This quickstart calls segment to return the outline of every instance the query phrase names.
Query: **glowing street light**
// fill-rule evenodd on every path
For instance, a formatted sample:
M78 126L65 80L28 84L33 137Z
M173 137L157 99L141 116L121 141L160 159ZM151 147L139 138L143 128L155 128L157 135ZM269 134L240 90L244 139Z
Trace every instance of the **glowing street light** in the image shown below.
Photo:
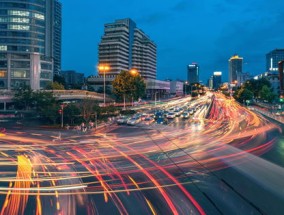
M106 95L105 90L106 92L105 87L105 73L109 71L110 70L110 66L107 64L99 64L98 67L99 72L103 72L104 76L104 108L105 106L105 98L106 96L105 93Z

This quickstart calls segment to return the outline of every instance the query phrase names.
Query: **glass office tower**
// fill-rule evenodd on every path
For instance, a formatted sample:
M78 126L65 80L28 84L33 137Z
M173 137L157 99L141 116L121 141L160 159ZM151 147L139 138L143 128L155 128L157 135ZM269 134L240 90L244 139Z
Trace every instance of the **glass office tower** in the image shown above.
M56 0L24 0L20 1L6 0L1 0L0 5L0 89L14 89L24 85L29 85L33 89L40 89L45 87L48 82L52 81L54 69L54 54L58 48L61 56L61 44L55 45L54 34L55 13L56 3L61 4Z

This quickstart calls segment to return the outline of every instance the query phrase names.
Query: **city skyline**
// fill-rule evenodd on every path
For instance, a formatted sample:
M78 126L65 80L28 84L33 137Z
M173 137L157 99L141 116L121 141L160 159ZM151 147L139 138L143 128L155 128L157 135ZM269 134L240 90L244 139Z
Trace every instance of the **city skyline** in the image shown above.
M63 56L62 70L74 69L87 75L97 75L96 66L98 59L98 45L104 29L104 24L112 22L117 19L130 18L153 39L157 45L157 79L173 78L186 79L187 65L195 61L201 66L200 77L204 84L212 72L216 70L222 71L226 82L228 75L228 58L234 54L238 54L244 57L244 72L249 72L254 75L265 71L265 54L276 48L281 48L284 43L284 30L278 27L283 23L284 17L281 12L284 2L277 1L272 4L264 1L252 1L248 3L244 1L232 2L221 0L208 3L204 1L194 1L190 3L186 1L156 1L154 5L150 0L140 2L138 8L135 1L122 1L118 4L112 0L107 0L98 4L92 1L88 0L82 5L75 4L62 0L63 8ZM74 11L83 11L79 13L74 17Z

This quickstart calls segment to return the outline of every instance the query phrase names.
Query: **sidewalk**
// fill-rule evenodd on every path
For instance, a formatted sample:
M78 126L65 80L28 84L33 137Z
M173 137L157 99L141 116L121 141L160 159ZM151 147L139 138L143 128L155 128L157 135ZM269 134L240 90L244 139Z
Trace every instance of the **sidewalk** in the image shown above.
M264 108L262 108L258 106L251 106L249 109L251 110L262 114L279 122L283 124L284 124L284 116L279 116L274 113L272 113L268 110L270 109Z

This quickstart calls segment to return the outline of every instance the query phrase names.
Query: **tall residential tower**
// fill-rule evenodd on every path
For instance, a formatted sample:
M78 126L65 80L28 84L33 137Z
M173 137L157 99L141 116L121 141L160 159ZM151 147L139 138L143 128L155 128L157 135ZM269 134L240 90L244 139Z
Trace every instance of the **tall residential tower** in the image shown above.
M266 54L266 72L277 72L278 70L278 63L283 60L284 60L284 49L275 49Z
M193 64L189 64L187 68L187 80L189 83L190 84L195 83L199 83L199 67L197 63L191 63Z
M60 68L61 54L61 3L57 0L42 0L38 1L30 0L21 1L15 0L1 0L0 5L0 89L13 89L24 85L28 85L33 89L37 89L44 88L48 82L52 81L53 77L54 69L58 70Z
M116 21L113 23L105 24L104 34L101 39L99 46L99 63L104 63L109 64L110 70L106 75L118 75L121 71L125 71L134 68L138 70L142 77L149 79L156 79L156 46L145 33L141 30L137 28L135 22L130 19L121 19Z
M243 72L243 58L238 56L239 55L236 55L232 56L229 60L229 83L233 83L237 82L238 78L238 75L241 75Z

